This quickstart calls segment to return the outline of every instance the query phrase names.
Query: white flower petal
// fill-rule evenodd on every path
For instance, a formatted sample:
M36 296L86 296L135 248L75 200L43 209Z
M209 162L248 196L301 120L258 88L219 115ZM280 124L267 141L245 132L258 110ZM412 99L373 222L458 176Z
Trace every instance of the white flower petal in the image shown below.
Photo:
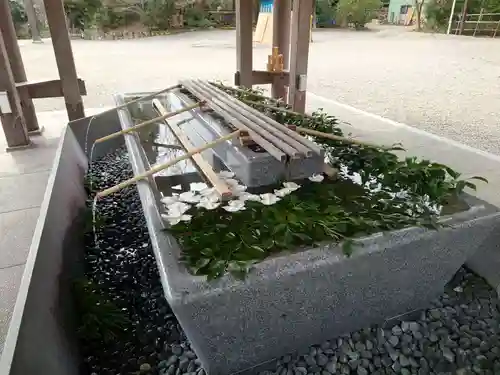
M194 183L191 183L190 185L190 189L188 190L195 192L200 192L200 191L205 189L208 188L207 184L203 182L198 182Z
M240 184L234 186L230 186L231 191L233 194L234 195L239 195L246 191L247 187L244 185L238 185Z
M238 195L238 199L244 201L255 201L259 202L261 199L259 195L253 194L246 192L242 192L242 193Z
M277 197L274 194L270 193L260 194L261 199L261 203L265 205L272 205L276 203L281 199Z
M220 171L219 173L219 177L223 178L224 179L229 179L233 177L234 177L235 174L233 172L227 171Z
M203 197L209 196L215 193L216 193L215 188L211 187L213 188L206 188L200 191L200 195L205 196Z
M221 203L216 201L214 202L209 200L209 199L203 198L197 205L198 208L204 208L208 210L212 210L217 208L220 204Z
M281 188L283 189L275 190L274 189L274 194L279 197L286 197L284 196L288 195L294 191L293 189L287 188Z
M324 180L324 176L320 174L315 174L309 177L309 179L310 181L315 182L322 182Z
M226 211L231 212L236 212L238 211L245 210L245 202L241 200L233 200L228 202L228 205L223 207Z
M239 183L236 179L228 178L230 179L225 179L226 184L231 187L236 186L240 185L239 184Z
M300 188L302 186L294 182L285 182L284 181L283 186L288 189L292 189L292 191L294 191Z
M191 191L187 191L189 192L184 192L180 194L179 199L184 202L191 203L197 203L200 201L201 197L197 195L193 192Z
M168 196L161 198L161 202L167 206L171 205L178 202L178 198L175 196Z
M168 212L169 216L179 216L183 214L188 210L189 210L191 206L185 203L181 202L177 202L169 206L168 207Z
M188 215L184 214L186 215L182 215L180 218L181 221L190 221L192 217L192 215Z

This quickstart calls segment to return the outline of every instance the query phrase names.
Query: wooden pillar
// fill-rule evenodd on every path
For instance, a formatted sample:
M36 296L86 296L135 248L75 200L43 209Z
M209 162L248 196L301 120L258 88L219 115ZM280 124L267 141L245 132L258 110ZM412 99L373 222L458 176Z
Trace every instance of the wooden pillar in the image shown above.
M253 2L249 0L237 0L236 5L236 29L237 39L236 43L237 55L237 71L235 77L235 85L251 88L253 83L252 81L253 59Z
M274 0L273 9L273 47L278 47L279 52L283 55L284 69L288 71L289 70L290 54L290 29L291 7L291 0ZM280 79L276 79L272 85L272 98L282 98L286 100L286 90L284 82Z
M8 147L13 148L27 146L31 144L22 111L20 101L15 84L13 73L10 66L1 30L0 31L0 92L6 92L8 96L8 100L10 105L10 113L0 113L0 118Z
M14 79L15 83L22 83L27 81L26 73L24 67L19 46L17 41L17 37L13 20L10 11L9 0L0 0L0 30L2 31L5 47ZM27 90L21 89L19 95L21 102L22 111L25 119L27 128L29 132L38 132L40 131L33 102L28 93Z
M306 92L307 81L308 59L310 39L310 19L313 9L313 0L293 0L292 22L291 29L290 75L288 104L292 105L293 110L301 113L305 112Z
M83 103L79 90L77 75L68 29L66 23L66 19L62 0L45 0L44 3L52 42L54 50L60 79L68 115L70 121L85 117Z
M40 34L39 26L38 21L36 16L36 12L34 7L33 0L24 0L24 5L28 20L28 23L30 27L31 33L31 35L33 42L42 42Z

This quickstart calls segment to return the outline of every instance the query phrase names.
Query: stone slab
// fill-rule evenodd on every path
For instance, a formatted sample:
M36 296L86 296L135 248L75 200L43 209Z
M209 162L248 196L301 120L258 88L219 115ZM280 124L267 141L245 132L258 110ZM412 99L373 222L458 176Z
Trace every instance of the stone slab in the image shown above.
M95 117L89 131L87 131L91 117L72 122L64 131L56 153L54 165L48 178L47 188L43 201L24 271L0 363L0 374L13 375L38 375L42 372L53 375L79 375L81 360L77 349L70 291L73 272L83 251L83 240L81 236L81 224L78 219L87 199L83 184L88 161L83 150L86 136L90 144L103 135L119 130L120 126L115 111L102 116ZM97 154L110 151L123 144L123 138L119 138L114 141L102 144L108 148L100 147L95 150Z
M40 207L26 209L13 211L0 214L0 269L11 266L22 264L26 261L36 224L39 216Z
M23 209L36 207L41 205L44 195L44 189L38 187L42 186L46 186L49 175L49 172L41 172L37 173L27 174L22 175L5 177L0 177L0 213ZM38 188L33 188L35 186Z
M12 315L12 307L15 303L18 290L24 268L24 265L18 265L16 266L0 269L0 296L1 294L0 303L0 355L2 352L5 338Z

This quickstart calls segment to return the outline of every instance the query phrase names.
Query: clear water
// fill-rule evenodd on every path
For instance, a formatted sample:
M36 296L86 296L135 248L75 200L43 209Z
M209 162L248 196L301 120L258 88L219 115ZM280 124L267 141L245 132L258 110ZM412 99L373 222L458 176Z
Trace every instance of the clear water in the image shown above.
M98 198L96 195L93 200L92 207L92 228L94 236L94 243L96 248L99 248L98 237L96 229L96 220L97 204Z

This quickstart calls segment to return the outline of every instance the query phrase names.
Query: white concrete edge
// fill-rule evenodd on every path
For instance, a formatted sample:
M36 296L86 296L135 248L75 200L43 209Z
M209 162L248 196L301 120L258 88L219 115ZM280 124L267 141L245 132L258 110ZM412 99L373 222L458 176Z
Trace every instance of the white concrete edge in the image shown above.
M341 102L318 95L308 91L307 94L313 98L345 109L357 114L366 116L378 121L380 121L397 128L402 128L410 132L434 139L435 140L449 144L468 152L476 154L496 162L500 162L500 155L498 155L475 148L448 138L444 137L413 127L409 125L386 118L366 111L362 110Z

